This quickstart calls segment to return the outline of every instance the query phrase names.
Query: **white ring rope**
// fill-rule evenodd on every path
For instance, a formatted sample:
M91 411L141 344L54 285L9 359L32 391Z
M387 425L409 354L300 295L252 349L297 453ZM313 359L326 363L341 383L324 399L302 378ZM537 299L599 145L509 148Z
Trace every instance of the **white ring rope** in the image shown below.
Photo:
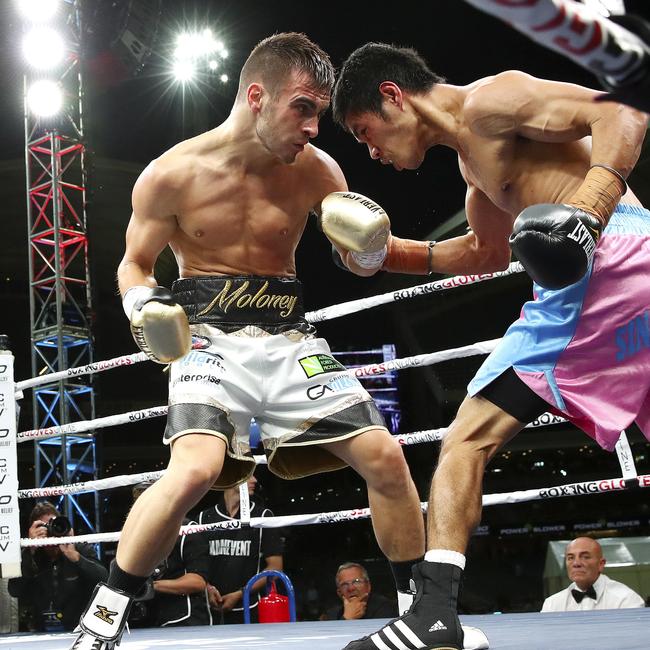
M359 377L380 375L393 370L430 365L449 360L490 353L501 339L494 339L451 349L392 360L376 364L371 364L346 370L348 374ZM24 431L17 433L17 442L54 437L65 434L80 433L99 428L138 421L153 417L163 416L167 413L167 406L160 406L86 421L80 421L42 429Z
M306 319L312 323L325 321L388 303L456 288L507 276L525 271L519 262L512 262L506 270L492 273L455 276L408 288L393 291L378 295L346 302L305 313Z
M305 315L308 322L319 322L387 303L469 285L484 281L507 276L516 273L523 272L523 268L519 262L509 264L508 270L492 273L452 277L372 297L347 302L310 312ZM31 378L15 384L16 392L20 394L25 389L44 384L88 374L92 374L119 367L132 365L149 359L143 352L139 352L114 358Z
M604 479L506 493L497 493L483 496L483 507L501 504L510 504L534 500L610 492L628 489L630 481L622 478ZM288 527L298 525L327 524L370 518L370 508L358 508L360 509L306 514L268 517L251 517L250 527L267 528ZM21 538L21 547L43 546L76 543L118 542L121 532L112 532L56 538ZM183 526L178 534L185 535L203 532L217 528L238 529L242 527L241 520L235 520L210 524ZM650 475L642 475L635 478L639 488L650 488ZM421 503L422 510L426 512L427 504Z
M15 383L16 392L21 392L25 389L44 384L88 374L93 374L115 368L124 366L128 366L148 360L147 355L143 352L139 352L122 356L107 360L90 363L84 366L69 368L68 369L35 377Z
M44 498L54 496L66 495L94 491L99 491L136 484L143 481L156 480L164 474L164 470L136 474L120 475L108 478L88 481L65 485L18 490L18 498ZM444 428L425 430L402 434L397 434L393 436L401 446L407 446L424 443L438 442L443 439L449 428ZM537 428L567 422L564 419L546 412L537 420L528 424L525 428ZM254 455L253 458L257 465L268 463L265 455Z

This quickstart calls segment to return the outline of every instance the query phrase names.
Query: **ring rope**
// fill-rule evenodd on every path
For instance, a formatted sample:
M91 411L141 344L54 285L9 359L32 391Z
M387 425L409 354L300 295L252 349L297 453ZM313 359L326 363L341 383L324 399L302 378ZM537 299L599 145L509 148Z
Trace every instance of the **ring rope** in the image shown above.
M635 478L635 485L629 480L622 478L604 479L505 493L496 493L482 496L483 506L518 503L528 501L571 496L575 496L650 487L650 475L640 475ZM265 528L289 527L296 525L304 525L333 523L370 518L370 508L359 508L359 509L317 513L268 517L251 517L250 527ZM42 546L77 543L115 542L119 539L121 532L112 532L55 538L21 538L21 547ZM216 528L237 529L242 528L242 522L237 520L208 524L183 526L178 534L185 535L208 531ZM426 512L427 504L423 501L421 508Z
M332 319L388 303L434 293L445 290L457 288L507 276L525 271L519 262L512 262L506 270L490 273L467 275L460 275L442 279L408 288L393 291L378 295L337 304L306 313L305 317L309 322L314 323Z
M343 315L353 313L368 308L395 301L433 293L439 291L456 288L484 281L503 277L516 273L523 272L523 268L518 261L510 264L507 270L498 272L475 275L460 275L416 286L371 297L351 301L309 312L305 315L308 322L318 322L339 317ZM47 374L21 381L15 384L16 393L20 394L24 390L35 386L88 374L92 374L123 366L127 366L149 360L146 354L141 352L131 354Z
M501 339L493 339L455 348L372 364L348 369L346 373L358 377L380 375L393 370L430 365L454 359L483 354L487 354L493 350ZM80 421L42 429L24 431L17 433L17 442L54 437L65 434L79 433L98 428L142 420L148 417L157 417L167 414L167 406L141 410L85 421Z
M18 498L44 498L54 496L66 495L94 491L99 491L136 484L143 481L156 480L164 474L164 470L148 472L120 475L113 477L57 486L49 486L38 488L23 489L18 491ZM424 430L401 434L394 434L393 436L401 446L407 446L424 443L438 442L442 440L448 430L448 426L436 429ZM529 424L524 428L537 428L567 422L563 418L547 413ZM265 455L261 454L252 456L257 465L268 463Z

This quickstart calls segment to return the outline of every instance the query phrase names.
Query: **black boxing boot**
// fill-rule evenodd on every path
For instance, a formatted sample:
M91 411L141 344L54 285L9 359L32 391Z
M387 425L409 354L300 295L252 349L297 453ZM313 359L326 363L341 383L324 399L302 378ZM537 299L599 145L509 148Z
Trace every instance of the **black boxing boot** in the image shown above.
M464 635L457 612L457 606L462 570L454 564L423 561L413 566L413 576L416 588L416 594L411 608L403 615L391 621L377 632L348 644L344 650L400 650L406 648L410 650L462 650Z

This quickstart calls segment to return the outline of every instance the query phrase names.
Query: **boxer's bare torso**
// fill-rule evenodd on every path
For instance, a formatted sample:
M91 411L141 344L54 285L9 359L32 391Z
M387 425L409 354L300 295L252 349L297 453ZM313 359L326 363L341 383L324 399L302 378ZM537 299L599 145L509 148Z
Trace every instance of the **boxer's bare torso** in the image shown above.
M339 165L324 152L308 143L317 133L318 120L328 104L329 98L314 91L293 74L290 81L277 99L277 108L261 126L253 121L246 107L235 109L227 121L212 130L178 144L149 164L135 184L133 194L133 214L127 230L126 254L117 273L122 292L133 284L153 283L153 262L168 243L177 260L181 277L204 275L264 275L290 277L296 274L294 254L310 212L319 209L321 200L331 192L348 189ZM259 128L265 129L264 138L259 135Z
M535 115L536 108L522 107L521 90L510 103L509 94L512 88L525 84L533 85L527 76L520 73L510 72L477 82L463 89L464 101L458 132L459 167L469 189L481 191L495 206L514 219L527 206L539 203L563 203L571 197L583 180L591 161L592 138L584 132L584 126L572 122L572 114L576 114L585 103L585 89L565 84L558 85L534 79L534 85L545 84L546 88L531 88L530 93L546 91L547 96L537 98L541 111ZM641 204L629 189L623 201L635 205ZM525 111L530 111L530 117L524 118Z
M486 272L505 268L510 260L508 241L515 218L525 208L533 204L567 202L581 185L591 164L605 163L626 176L638 158L641 138L632 137L645 131L645 119L642 114L609 102L595 102L598 92L570 84L541 80L517 71L509 71L461 87L438 83L429 92L411 94L390 81L382 85L384 117L368 112L346 116L346 124L357 140L367 145L371 156L398 169L417 169L422 163L428 150L441 144L457 151L460 171L467 184L465 208L471 233L436 244L435 271L452 273ZM630 190L622 199L625 203L641 205ZM433 190L442 190L433 176ZM619 133L629 133L630 137L623 141Z

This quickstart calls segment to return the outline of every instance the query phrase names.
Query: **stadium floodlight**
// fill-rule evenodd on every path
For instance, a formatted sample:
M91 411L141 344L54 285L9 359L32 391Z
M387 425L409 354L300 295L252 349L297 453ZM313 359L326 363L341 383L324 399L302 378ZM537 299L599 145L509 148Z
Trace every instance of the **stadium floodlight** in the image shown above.
M226 74L222 74L220 77L221 82L223 83L227 83L228 79L228 75Z
M186 83L192 81L195 75L196 70L193 61L189 60L178 60L174 62L173 69L173 73L176 80L182 83Z
M50 80L40 80L33 83L29 88L27 92L27 104L29 109L38 117L51 117L57 114L61 109L63 105L63 92L59 84Z
M45 22L53 18L60 6L60 0L16 0L17 9L26 20L30 22Z
M172 71L174 76L178 81L187 82L192 81L201 70L216 71L221 65L221 60L226 58L228 54L222 41L216 39L211 29L205 28L199 31L188 31L180 33L175 40L175 47L173 52Z
M64 40L60 34L52 28L39 26L32 29L24 36L22 44L23 53L28 63L35 68L44 70L53 68L60 64L63 59L65 51L65 47Z

